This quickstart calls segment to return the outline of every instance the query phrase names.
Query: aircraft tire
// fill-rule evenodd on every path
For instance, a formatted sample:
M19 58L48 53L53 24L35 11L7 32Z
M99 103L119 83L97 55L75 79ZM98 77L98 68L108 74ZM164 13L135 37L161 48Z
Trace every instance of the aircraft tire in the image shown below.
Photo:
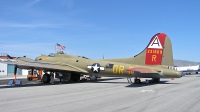
M93 75L89 75L91 76L89 77L90 81L97 81L97 76Z
M137 84L141 83L141 80L139 79L134 79L134 83Z
M50 81L50 75L48 74L44 74L42 78L43 83L49 83Z
M198 74L198 72L195 73Z

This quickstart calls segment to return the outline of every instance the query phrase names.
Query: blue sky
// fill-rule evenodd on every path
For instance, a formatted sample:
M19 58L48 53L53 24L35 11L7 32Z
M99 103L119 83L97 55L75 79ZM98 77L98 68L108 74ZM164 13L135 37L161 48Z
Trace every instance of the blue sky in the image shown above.
M199 52L200 44L200 7L199 9L200 1L196 0L191 1L187 0L178 1L172 0L0 0L0 53L7 53L13 56L23 56L25 55L30 58L34 58L42 54L48 55L50 53L55 52L55 44L58 43L67 47L64 52L69 54L85 56L94 59L100 59L104 56L106 58L114 58L131 57L141 52L147 45L153 35L159 32L164 32L170 37L172 42L174 59L180 59L200 62Z

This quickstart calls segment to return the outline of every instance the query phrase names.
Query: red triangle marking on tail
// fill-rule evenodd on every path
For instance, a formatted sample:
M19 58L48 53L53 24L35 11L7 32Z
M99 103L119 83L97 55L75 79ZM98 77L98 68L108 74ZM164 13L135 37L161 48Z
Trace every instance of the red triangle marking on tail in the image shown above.
M154 36L151 40L146 50L146 57L145 64L148 65L161 65L162 61L163 52L164 44L166 36L166 34L162 33L161 33L154 35Z

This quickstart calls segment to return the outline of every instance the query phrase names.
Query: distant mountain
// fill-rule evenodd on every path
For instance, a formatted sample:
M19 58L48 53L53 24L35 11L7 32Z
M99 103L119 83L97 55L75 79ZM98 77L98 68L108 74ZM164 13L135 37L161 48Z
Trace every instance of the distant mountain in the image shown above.
M200 62L189 61L185 60L179 60L175 59L174 61L174 65L177 66L186 66L199 65L200 63Z

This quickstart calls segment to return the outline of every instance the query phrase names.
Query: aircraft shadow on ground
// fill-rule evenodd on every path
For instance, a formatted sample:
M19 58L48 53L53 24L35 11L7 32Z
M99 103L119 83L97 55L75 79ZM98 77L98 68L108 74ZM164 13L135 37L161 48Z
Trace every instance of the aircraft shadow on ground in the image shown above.
M161 81L158 83L147 83L143 82L139 84L132 83L129 85L124 87L141 87L148 86L155 85L159 84L157 85L162 84L181 84L179 83L169 83L169 81Z
M96 81L85 81L71 82L64 82L60 83L59 81L55 81L54 84L48 83L47 84L42 82L32 81L31 81L27 83L27 81L23 80L22 79L22 84L20 85L14 85L14 84L11 86L7 85L3 86L0 86L0 89L10 88L14 88L27 87L42 86L46 86L59 85L63 85L68 84L66 85L74 84L89 83L128 83L126 82L100 82L103 81L107 81L111 80L124 79L122 78L107 78L105 79L99 79ZM3 81L5 85L7 81L4 80L5 81ZM24 82L26 83L23 83Z
M140 83L141 84L136 84L132 82L133 83L128 83L127 81L119 82L115 81L111 82L105 82L103 81L108 81L122 79L126 79L124 78L107 78L105 79L99 79L96 81L87 81L71 82L62 82L62 84L60 84L60 82L59 81L55 81L54 84L49 84L51 83L46 84L42 82L32 81L31 81L27 83L23 83L23 79L22 81L22 85L18 85L10 86L6 85L4 86L0 86L0 89L13 88L27 87L46 86L60 85L63 85L68 84L66 85L74 84L89 83L103 83L118 84L126 84L128 85L124 87L140 87L153 85L158 84L180 84L178 83L168 83L168 81L161 81L158 83L148 83L148 84L144 82ZM25 82L27 82L26 80Z

